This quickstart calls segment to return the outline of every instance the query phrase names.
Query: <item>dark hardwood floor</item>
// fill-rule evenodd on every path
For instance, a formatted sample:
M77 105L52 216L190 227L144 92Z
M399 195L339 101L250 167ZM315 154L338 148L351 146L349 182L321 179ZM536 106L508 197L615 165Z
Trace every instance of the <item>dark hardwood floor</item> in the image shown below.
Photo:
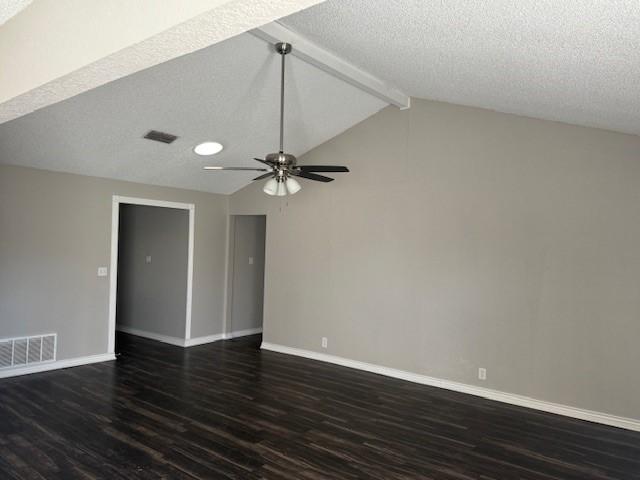
M123 479L226 479L534 479L640 479L640 434L515 407L478 398L258 349L258 336L184 349L122 334L118 338L121 354L117 361L4 380L0 381L0 479L63 479L86 478Z

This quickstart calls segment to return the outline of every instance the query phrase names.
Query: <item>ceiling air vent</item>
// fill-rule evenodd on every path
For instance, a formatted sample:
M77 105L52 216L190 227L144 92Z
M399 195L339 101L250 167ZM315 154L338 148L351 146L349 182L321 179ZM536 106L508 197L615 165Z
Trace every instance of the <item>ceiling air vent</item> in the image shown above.
M177 136L167 133L154 130L150 130L144 137L145 138L151 140L160 142L170 144L178 138Z

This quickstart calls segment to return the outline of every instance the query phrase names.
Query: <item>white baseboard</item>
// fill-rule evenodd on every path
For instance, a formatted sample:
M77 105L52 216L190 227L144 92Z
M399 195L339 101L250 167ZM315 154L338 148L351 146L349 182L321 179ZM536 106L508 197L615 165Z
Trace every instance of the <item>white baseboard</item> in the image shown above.
M182 346L188 347L211 343L222 340L226 338L224 334L220 333L221 334L217 334L192 338L190 339L184 340L184 345Z
M249 329L220 334L209 335L209 336L196 337L185 341L185 346L187 347L209 343L221 340L231 339L255 334L262 333L262 328L256 328L254 329Z
M101 355L96 355L72 358L37 364L3 370L0 370L0 379L5 378L30 374L72 367L107 361L115 360L115 354L99 354Z
M181 338L159 334L152 332L142 330L123 325L118 325L117 330L125 333L150 339L169 344L184 347L185 345L185 340Z
M240 337L258 334L262 333L263 329L261 327L259 328L247 329L243 330L235 331L225 334L225 339L237 338Z
M441 388L473 395L501 402L593 422L640 432L640 419L627 418L565 405L553 403L515 394L475 386L409 372L322 353L263 342L261 348L266 350L303 357L387 376L412 382Z
M249 335L257 334L262 332L262 328L257 328L231 332L225 334L223 333L186 339L164 335L124 326L118 325L117 330L129 334L146 338L181 347L190 347L214 342L226 339L236 338Z

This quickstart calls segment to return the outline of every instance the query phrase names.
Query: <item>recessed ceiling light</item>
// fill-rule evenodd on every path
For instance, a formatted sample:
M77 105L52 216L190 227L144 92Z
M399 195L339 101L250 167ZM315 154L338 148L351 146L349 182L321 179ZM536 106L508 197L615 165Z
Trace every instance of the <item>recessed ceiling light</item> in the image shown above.
M208 156L216 154L223 150L223 146L217 142L203 142L195 147L194 150L195 153L202 156Z

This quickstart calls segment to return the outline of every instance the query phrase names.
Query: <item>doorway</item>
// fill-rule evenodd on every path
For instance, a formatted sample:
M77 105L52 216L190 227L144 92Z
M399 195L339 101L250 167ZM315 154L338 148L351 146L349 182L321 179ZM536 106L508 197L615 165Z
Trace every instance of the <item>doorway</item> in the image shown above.
M229 321L227 327L227 335L231 337L237 337L262 333L263 327L263 312L265 261L266 215L233 215L230 219L231 232L229 256L230 260L230 276Z
M116 330L184 347L190 337L193 264L194 205L135 198L114 196L112 215L112 236L109 329L109 352L116 352Z

